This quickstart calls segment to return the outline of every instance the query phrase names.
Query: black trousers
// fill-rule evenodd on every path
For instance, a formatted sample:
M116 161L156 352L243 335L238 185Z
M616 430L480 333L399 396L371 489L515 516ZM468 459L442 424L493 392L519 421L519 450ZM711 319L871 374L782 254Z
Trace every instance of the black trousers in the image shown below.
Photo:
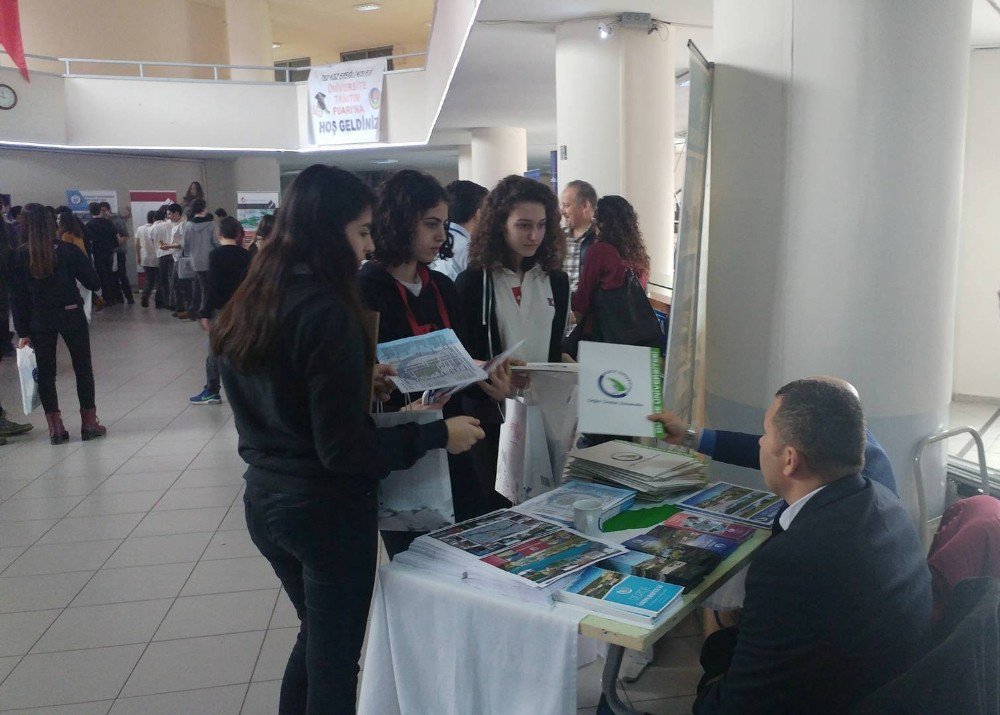
M285 669L280 693L279 710L280 715L354 715L360 656L374 582L377 554L377 499L374 491L351 499L322 495L304 495L265 491L249 483L244 496L246 520L251 539L271 564L300 618L300 630Z
M166 255L159 258L159 265L157 275L157 306L162 303L172 310L177 310L172 287L171 288L174 259L172 255Z
M56 356L57 338L61 335L69 351L76 379L77 394L81 410L95 408L95 387L89 338L89 327L82 308L78 307L67 311L63 320L57 331L33 332L30 337L36 355L37 367L37 378L40 401L46 413L58 412L59 408L56 387Z
M141 297L143 301L147 302L155 287L156 291L155 303L156 307L163 307L165 291L161 291L159 283L159 267L144 266L143 271L145 278Z
M123 297L129 303L134 303L134 298L131 285L129 280L126 262L126 253L123 249L116 252L117 260L117 267L114 273L114 279L116 280Z
M124 298L121 292L121 288L116 275L113 269L115 252L103 254L95 254L93 257L94 265L100 281L102 289L102 297L107 303L122 302Z

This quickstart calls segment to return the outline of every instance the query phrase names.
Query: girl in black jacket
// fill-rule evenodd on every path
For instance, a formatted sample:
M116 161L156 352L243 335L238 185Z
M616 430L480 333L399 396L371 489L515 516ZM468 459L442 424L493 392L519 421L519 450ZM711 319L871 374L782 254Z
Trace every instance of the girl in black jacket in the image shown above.
M373 195L355 175L330 166L314 165L301 172L286 192L270 239L252 262L246 279L220 314L211 332L212 350L220 356L220 369L239 435L239 453L248 464L244 501L249 535L274 569L303 623L285 670L280 697L280 712L331 715L354 713L359 660L373 584L377 553L377 484L392 470L409 468L431 448L464 453L483 435L476 421L462 416L426 424L377 429L369 414L374 360L372 342L364 327L356 279L359 263L373 247L370 236Z
M54 227L44 206L29 204L24 209L27 239L11 257L10 286L15 328L20 338L19 347L33 346L36 355L38 391L48 425L51 445L65 443L70 438L61 418L56 389L56 338L61 335L70 353L75 374L82 424L81 434L84 441L107 435L107 429L100 424L96 414L94 381L88 325L77 283L93 291L100 289L100 282L91 262L79 248L57 239Z
M451 280L446 276L428 268L428 264L440 257L450 257L446 228L448 212L447 194L435 177L412 170L401 170L390 177L378 188L378 201L374 216L374 258L362 267L359 277L362 298L367 308L380 314L378 343L386 342L454 327L459 315L458 298ZM479 485L470 455L450 456L449 463L455 517L459 522L492 511L493 484ZM421 394L405 396L396 391L386 406L391 410L442 409L446 417L460 413L461 400L453 399L442 405L421 405ZM504 364L494 370L491 380L480 383L481 390L502 401L509 390L509 365ZM382 538L390 557L406 549L421 532L383 531Z

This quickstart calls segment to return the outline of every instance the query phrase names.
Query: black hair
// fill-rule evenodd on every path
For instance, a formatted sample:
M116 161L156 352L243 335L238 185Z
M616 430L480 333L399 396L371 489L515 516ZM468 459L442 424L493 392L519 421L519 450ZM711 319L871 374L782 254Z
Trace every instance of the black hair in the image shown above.
M176 213L183 214L183 208L180 204L176 203L172 203L167 206L167 214Z
M378 199L373 222L373 235L375 250L372 259L384 266L397 266L412 260L412 242L417 224L425 213L440 204L448 202L448 196L441 184L431 175L410 169L405 169L396 172L382 182L377 191ZM447 235L440 252L441 257L449 258L453 255Z
M156 220L157 210L151 210L147 212L146 219L147 223L152 223Z
M242 224L234 217L227 216L222 218L219 224L219 232L222 237L233 240L237 240L244 235L244 230Z
M110 203L106 201L101 201L103 202L99 202L99 206L103 209L108 209L106 210L111 211L111 207Z
M219 218L224 218L228 216L228 212L225 209L220 207L214 211L214 215Z
M168 210L168 206L164 205L158 208L154 213L154 217L155 221L159 221L167 219Z
M207 203L205 199L200 197L194 199L191 203L191 210L192 214L196 214L201 213L205 211L207 207Z
M456 180L446 186L449 198L449 220L455 223L464 224L471 220L479 209L489 192L487 188L471 181L463 180Z
M101 204L97 202L90 202L88 206L89 213L94 217L100 216L101 211Z

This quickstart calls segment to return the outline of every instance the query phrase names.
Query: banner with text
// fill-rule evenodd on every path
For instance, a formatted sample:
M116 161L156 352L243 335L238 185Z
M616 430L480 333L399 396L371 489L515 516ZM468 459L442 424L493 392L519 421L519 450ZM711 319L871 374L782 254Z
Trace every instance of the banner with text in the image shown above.
M146 216L149 211L156 211L162 206L177 202L177 192L170 190L129 190L129 197L130 207L133 226L133 236L135 229L146 223Z
M252 192L238 192L237 199L237 218L243 227L248 239L253 237L262 217L266 215L275 213L279 203L279 192Z
M113 190L95 190L67 189L66 194L67 206L78 216L85 221L89 220L90 216L88 207L90 202L101 202L105 201L110 204L112 213L118 213L118 201L117 192Z
M380 112L382 104L383 78L386 68L385 57L311 68L308 82L308 98L313 142L317 145L332 145L376 142L380 141Z

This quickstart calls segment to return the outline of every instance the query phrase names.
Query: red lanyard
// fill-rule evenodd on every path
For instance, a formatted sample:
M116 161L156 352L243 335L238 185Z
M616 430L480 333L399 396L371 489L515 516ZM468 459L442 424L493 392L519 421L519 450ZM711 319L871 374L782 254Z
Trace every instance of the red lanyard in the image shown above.
M417 323L414 313L410 307L407 295L408 291L399 280L394 280L406 313L407 319L413 336L418 336L430 333L436 326L432 324L421 325ZM421 281L422 289L426 288L429 284L435 295L438 313L445 329L451 328L448 313L439 289L435 282L430 279L429 270L423 266L418 266L418 275Z

